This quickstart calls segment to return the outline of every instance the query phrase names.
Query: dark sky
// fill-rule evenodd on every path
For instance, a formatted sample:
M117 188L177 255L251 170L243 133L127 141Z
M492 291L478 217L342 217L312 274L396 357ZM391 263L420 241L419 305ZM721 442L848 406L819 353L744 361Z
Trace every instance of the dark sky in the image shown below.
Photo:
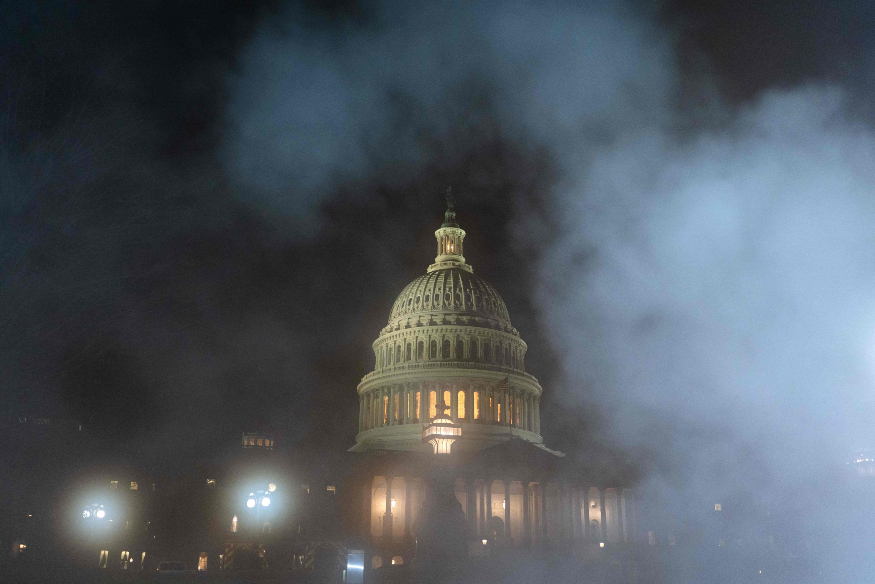
M398 292L433 260L433 231L441 222L443 190L451 184L458 194L458 218L468 233L466 252L476 271L496 285L529 348L527 367L545 386L544 426L548 445L565 450L599 438L606 412L580 398L560 409L552 391L562 382L557 353L541 316L545 299L537 283L540 255L553 242L557 210L551 192L565 177L549 141L509 124L503 114L508 91L503 78L490 75L491 62L457 70L452 50L421 62L424 83L442 78L444 65L456 75L437 94L410 83L377 53L366 84L345 87L343 74L323 87L320 61L340 72L353 66L348 41L371 49L382 37L404 49L406 20L395 21L371 3L292 3L212 0L205 2L5 2L0 10L0 163L2 283L0 290L0 409L82 419L112 450L159 468L181 466L236 440L244 427L261 422L279 431L285 448L329 451L351 447L356 430L356 384L373 366L371 347ZM720 126L720 117L704 113L718 100L722 112L742 109L770 90L820 82L841 83L865 118L873 80L872 3L726 3L668 2L619 5L618 10L664 34L678 74L669 109L683 120L675 129L694 133L698 123ZM273 110L260 105L261 91L275 91L257 71L295 57L290 75L305 72L275 98L286 105ZM450 48L467 15L432 20L436 38L446 26ZM320 162L349 150L347 141L368 143L349 157L350 171ZM273 151L258 147L260 138L284 133L294 146ZM361 117L373 101L356 101L366 92L378 93L385 114ZM336 86L353 97L336 111L319 109L336 98ZM612 141L611 130L592 124L593 143ZM292 53L270 50L271 42L291 43ZM476 27L464 31L464 45L480 35ZM505 16L518 5L491 7ZM575 8L558 4L559 17Z

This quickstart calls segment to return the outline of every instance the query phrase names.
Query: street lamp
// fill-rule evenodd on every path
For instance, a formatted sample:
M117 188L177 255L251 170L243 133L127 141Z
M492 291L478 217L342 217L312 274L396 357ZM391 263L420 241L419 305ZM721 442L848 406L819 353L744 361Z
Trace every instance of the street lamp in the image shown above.
M277 488L274 483L270 483L263 489L257 490L250 492L245 505L250 509L255 509L257 522L260 518L261 508L270 506L272 497L275 493Z

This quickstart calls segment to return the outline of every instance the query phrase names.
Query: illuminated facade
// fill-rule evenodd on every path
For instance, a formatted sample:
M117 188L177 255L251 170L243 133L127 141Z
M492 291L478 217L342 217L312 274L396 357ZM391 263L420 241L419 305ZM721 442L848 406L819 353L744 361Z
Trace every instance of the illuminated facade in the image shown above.
M359 431L353 451L380 450L428 451L429 447L421 441L422 425L435 417L437 404L442 401L449 407L452 423L460 424L465 439L457 442L456 448L475 450L495 445L513 437L541 446L539 401L543 390L536 378L525 372L524 362L527 346L511 323L505 303L491 285L475 275L463 255L465 232L457 224L452 200L448 197L448 207L443 225L436 231L437 257L426 273L405 287L394 304L387 325L373 344L375 367L359 384Z
M493 287L475 275L463 255L464 232L458 225L450 196L444 222L436 232L438 255L426 273L404 288L392 307L388 323L373 344L375 367L359 384L359 431L352 452L369 453L347 479L346 523L368 548L367 569L411 560L433 488L454 493L464 522L469 555L489 555L493 549L518 547L564 549L581 554L624 554L636 537L636 502L622 466L606 470L603 460L597 467L546 448L542 439L539 406L542 389L536 378L525 371L526 344L511 324L506 305Z

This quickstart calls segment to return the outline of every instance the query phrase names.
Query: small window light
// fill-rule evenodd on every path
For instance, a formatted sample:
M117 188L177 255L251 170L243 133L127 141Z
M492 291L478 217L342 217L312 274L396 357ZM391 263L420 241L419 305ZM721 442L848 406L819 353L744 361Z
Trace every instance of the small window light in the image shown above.
M605 543L604 542L600 542L599 545L600 548L604 548L605 547Z
M482 543L484 546L487 545L487 539L483 539L482 542Z
M208 487L215 487L216 483L216 480L214 479L206 479L206 483Z
M20 544L19 545L19 549L22 550L26 549L26 544L22 544L24 543Z
M722 504L718 503L716 503L714 507L715 511L722 511Z
M336 494L336 487L332 485L330 485L326 487L327 492L332 494Z
M111 480L110 483L111 489L116 489L118 486L118 481L116 480Z
M130 484L130 490L138 490L138 484L136 481L132 481Z

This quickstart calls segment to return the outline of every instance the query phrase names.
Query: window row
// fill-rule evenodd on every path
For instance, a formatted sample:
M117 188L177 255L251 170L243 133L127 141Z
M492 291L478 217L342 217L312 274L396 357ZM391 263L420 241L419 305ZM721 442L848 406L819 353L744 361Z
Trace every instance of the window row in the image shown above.
M458 337L453 344L450 339L443 339L439 344L437 339L433 339L428 342L428 359L450 359L476 361L499 364L517 369L523 369L523 353L520 348L473 339L464 340ZM403 344L397 343L393 346L387 345L380 348L377 353L376 368L387 367L396 364L412 361L426 360L426 342L420 339L416 342L414 354L414 344L410 342Z
M455 397L450 389L443 389L440 393L436 390L426 391L427 403L422 402L423 390L414 390L407 392L397 392L390 396L386 391L376 390L362 397L361 408L360 431L393 424L425 422L436 417L441 402L455 420L502 424L538 432L537 400L532 396L522 396L506 390L490 390L482 389L470 391L458 390Z

